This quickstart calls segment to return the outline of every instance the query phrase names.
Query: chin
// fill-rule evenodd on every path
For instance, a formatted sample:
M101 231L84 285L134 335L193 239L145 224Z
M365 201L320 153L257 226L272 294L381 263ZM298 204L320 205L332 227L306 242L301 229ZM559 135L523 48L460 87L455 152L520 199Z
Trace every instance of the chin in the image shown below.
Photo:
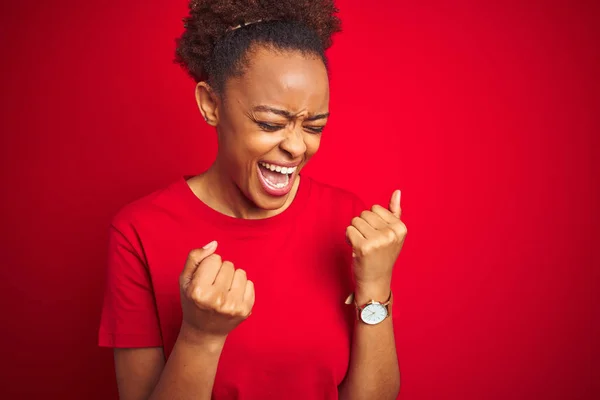
M286 195L285 198L273 199L267 199L263 196L258 196L261 198L254 202L257 207L263 210L268 211L274 211L280 209L285 205L287 199Z

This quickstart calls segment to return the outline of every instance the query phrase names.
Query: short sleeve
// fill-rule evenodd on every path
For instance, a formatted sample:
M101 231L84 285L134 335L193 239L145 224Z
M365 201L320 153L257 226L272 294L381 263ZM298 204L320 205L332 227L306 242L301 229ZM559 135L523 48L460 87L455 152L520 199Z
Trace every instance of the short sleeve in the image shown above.
M99 346L120 348L155 347L163 346L158 319L156 305L149 272L142 256L143 252L134 230L119 229L113 224L110 229L109 236L108 258L106 284L99 333Z

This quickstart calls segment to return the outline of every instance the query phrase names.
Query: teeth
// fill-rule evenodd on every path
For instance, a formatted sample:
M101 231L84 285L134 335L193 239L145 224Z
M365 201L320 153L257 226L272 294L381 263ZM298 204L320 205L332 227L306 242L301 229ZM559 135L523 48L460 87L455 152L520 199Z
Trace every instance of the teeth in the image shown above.
M276 183L276 184L271 182L267 179L265 179L265 182L270 186L276 189L281 189L285 187L289 184L290 180L290 175L285 175L285 182L281 183Z
M285 175L292 174L298 168L296 167L283 167L266 163L262 162L261 161L260 165L274 172L278 172Z

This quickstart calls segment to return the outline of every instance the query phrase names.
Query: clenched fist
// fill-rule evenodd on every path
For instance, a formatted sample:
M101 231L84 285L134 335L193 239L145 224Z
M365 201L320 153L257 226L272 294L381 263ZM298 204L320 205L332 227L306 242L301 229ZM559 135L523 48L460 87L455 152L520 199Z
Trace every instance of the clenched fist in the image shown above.
M346 231L347 238L353 249L353 266L355 280L358 287L390 287L393 267L403 245L407 232L405 224L400 220L401 212L400 200L401 192L398 190L393 193L388 210L376 204L369 210L363 211L359 217L353 218L351 224Z
M245 271L241 269L235 269L231 262L223 261L219 255L215 254L217 243L212 242L203 248L194 250L190 252L183 271L180 276L180 288L183 322L190 328L199 333L216 337L224 337L250 315L255 299L254 285L252 281L248 280Z

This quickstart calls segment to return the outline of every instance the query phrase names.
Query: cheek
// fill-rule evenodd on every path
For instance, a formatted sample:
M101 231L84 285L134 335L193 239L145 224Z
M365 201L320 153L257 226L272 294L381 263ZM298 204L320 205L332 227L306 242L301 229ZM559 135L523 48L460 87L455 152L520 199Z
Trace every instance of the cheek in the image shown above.
M277 148L280 140L276 135L270 133L256 132L246 132L232 135L227 145L228 149L229 157L239 173L244 174L248 173L253 173L257 161L265 157L266 154L273 153L273 149Z
M277 143L277 138L273 135L269 135L262 132L253 131L242 127L242 129L233 129L223 134L219 144L222 148L219 150L223 150L229 154L236 156L238 162L242 162L254 156L259 155L267 149L274 147Z
M266 154L273 151L279 144L281 140L276 134L265 132L256 132L254 133L250 133L240 140L242 144L243 150L242 156L246 159L252 159L261 158Z
M306 157L307 159L314 155L318 150L320 146L321 136L321 135L310 134L306 134L309 136L305 136L306 153Z

